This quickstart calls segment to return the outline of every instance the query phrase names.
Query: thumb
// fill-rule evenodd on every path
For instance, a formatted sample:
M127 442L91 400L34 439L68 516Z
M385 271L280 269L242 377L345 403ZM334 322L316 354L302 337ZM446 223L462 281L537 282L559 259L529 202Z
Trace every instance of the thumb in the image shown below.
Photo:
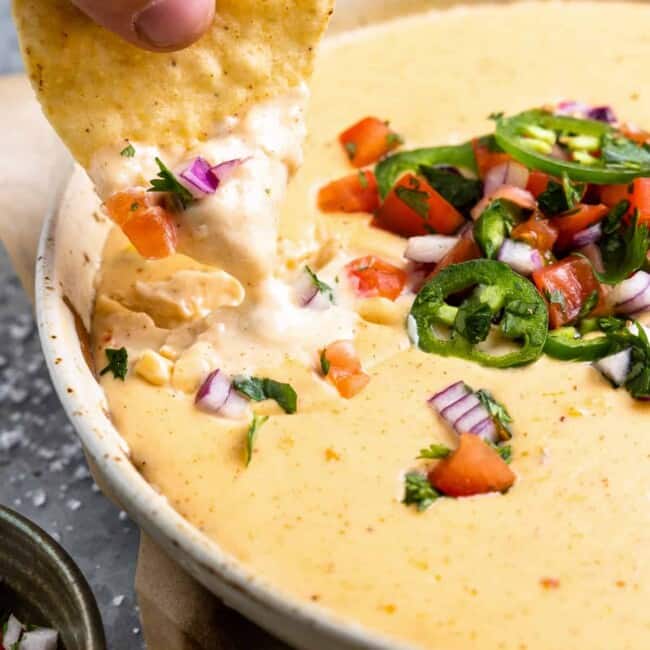
M72 0L74 4L99 24L112 31L136 46L155 51L168 51L182 49L197 40L208 28L213 20L215 8L215 0Z

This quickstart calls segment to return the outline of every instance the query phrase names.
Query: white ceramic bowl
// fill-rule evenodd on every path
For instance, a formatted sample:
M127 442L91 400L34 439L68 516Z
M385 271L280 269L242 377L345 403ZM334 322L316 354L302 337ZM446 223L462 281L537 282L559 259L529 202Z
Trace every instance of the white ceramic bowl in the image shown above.
M338 619L313 604L291 600L262 581L181 517L169 504L138 472L130 462L128 447L111 422L105 397L85 359L85 350L94 296L94 283L103 245L111 225L100 214L98 201L84 172L75 167L60 188L50 188L56 200L46 218L38 252L35 287L37 320L45 357L57 392L94 468L94 476L106 493L116 500L151 537L192 575L229 605L277 636L296 646L313 650L345 650L355 648L382 648L396 650L402 646ZM440 3L430 0L341 0L330 33L338 32L388 16Z

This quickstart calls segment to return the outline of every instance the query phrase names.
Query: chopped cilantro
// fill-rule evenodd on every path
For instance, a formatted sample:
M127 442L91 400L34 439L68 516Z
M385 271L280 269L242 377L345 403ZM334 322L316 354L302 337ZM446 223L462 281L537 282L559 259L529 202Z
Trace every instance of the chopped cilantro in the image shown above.
M128 354L126 348L123 347L118 349L114 349L106 348L105 353L108 361L108 365L100 371L100 376L112 372L114 378L124 381L128 371Z
M350 160L353 160L356 155L357 151L357 144L353 142L349 141L344 143L344 147Z
M241 375L235 378L232 384L236 390L254 401L263 401L267 399L274 400L286 413L291 414L296 412L297 408L297 395L292 386L286 383L282 383L268 378L250 377Z
M451 454L452 450L446 446L437 443L433 443L427 448L421 449L419 454L418 459L429 459L434 460L441 459L445 458Z
M135 149L131 143L130 143L120 152L120 156L130 158L134 157L136 153Z
M139 203L136 201L131 204L130 209L131 212L137 211L139 207Z
M334 303L334 295L332 287L325 283L320 280L317 275L313 272L309 266L305 266L305 270L310 277L314 286L319 292L327 297L331 303Z
M501 119L504 115L504 111L500 111L498 112L493 112L488 115L488 119L493 121L497 121Z
M491 445L494 449L504 461L508 464L510 464L512 457L512 449L511 445Z
M403 137L399 134L394 132L389 132L386 137L386 143L388 147L392 148L400 145L404 143Z
M180 202L183 208L187 208L188 205L193 202L194 198L190 192L178 181L174 175L159 158L155 158L156 162L159 168L158 177L150 181L151 187L146 191L151 192L167 192L173 194Z
M586 299L583 304L580 310L577 319L581 320L590 314L594 309L598 303L600 296L598 290L594 290Z
M474 205L478 202L482 195L482 184L479 180L467 178L456 172L454 168L450 168L421 165L418 172L425 177L431 187L435 190L447 201L460 211L467 214Z
M246 442L246 466L249 466L252 460L254 448L255 440L260 429L265 422L269 419L268 416L259 416L255 413L247 431Z
M324 376L328 376L330 369L330 363L326 356L326 351L322 349L320 356L320 363L322 372Z
M512 433L510 425L513 420L505 407L493 397L489 391L482 389L475 392L481 403L489 413L495 423L500 439L504 440L508 440L512 437Z
M492 310L488 304L479 302L470 298L463 303L458 310L454 323L454 330L472 344L476 344L486 340L490 332L493 316Z
M415 505L420 512L424 511L430 507L441 495L431 486L426 476L418 472L411 472L405 475L405 490L402 503L406 505Z
M358 173L359 183L362 189L367 189L369 185L368 180L366 174L366 172L362 170L361 169Z
M549 303L552 304L558 305L562 312L565 313L567 306L566 299L563 293L557 289L553 289L555 290L545 292L545 295Z
M419 190L402 187L396 187L395 192L397 197L410 208L418 214L424 221L428 220L429 214L429 210L428 197L427 193Z
M580 183L573 183L565 173L561 183L551 179L548 183L546 190L539 195L538 200L539 206L542 212L549 216L554 216L568 211L574 209L581 200L584 194L587 185Z
M601 152L601 158L608 168L615 168L647 171L650 166L650 149L645 145L640 145L628 139L612 133L608 133L603 136Z

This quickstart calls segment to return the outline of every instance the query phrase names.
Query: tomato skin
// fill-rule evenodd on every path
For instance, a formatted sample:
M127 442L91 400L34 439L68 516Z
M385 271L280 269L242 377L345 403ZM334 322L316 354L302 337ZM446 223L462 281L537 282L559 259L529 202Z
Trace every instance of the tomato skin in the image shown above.
M403 176L391 190L376 214L376 222L382 227L392 232L405 237L409 237L435 233L449 235L455 233L465 222L463 215L452 205L448 202L423 179L410 173ZM428 209L426 216L422 216L400 198L399 194L402 189L421 193Z
M378 296L394 300L402 293L407 280L407 272L374 256L365 256L356 259L347 264L345 268L352 285L358 295L364 297L374 297Z
M353 166L360 168L372 164L400 145L401 139L395 132L391 130L387 123L375 117L366 117L339 135L339 140L349 160Z
M321 367L324 360L329 364L328 372L324 375L335 387L341 396L348 399L359 393L369 382L370 378L362 369L361 363L352 341L341 340L329 344L323 351L321 357Z
M526 188L536 199L546 190L549 182L552 178L550 175L540 171L535 170L531 170Z
M638 210L639 216L639 223L650 223L650 178L638 178L633 181L632 197L631 199L632 209Z
M616 185L606 185L600 187L599 196L601 202L611 208L618 204L623 200L631 201L633 185L631 184L618 184Z
M460 435L458 448L449 456L441 461L433 467L428 476L431 485L441 493L451 497L464 497L493 492L504 492L513 485L516 477L510 468L495 450L477 435L466 433Z
M177 244L177 228L173 219L173 215L161 206L155 205L153 197L142 189L132 189L112 195L105 203L104 207L113 221L118 224L142 257L153 259L158 259L166 257L175 253Z
M526 221L519 223L512 231L510 238L524 242L544 253L550 251L556 243L559 234L557 230L551 225L549 220L536 218L533 216Z
M508 154L504 152L493 152L477 138L472 140L472 145L480 178L484 179L487 173L491 168L503 163L511 161L512 157Z
M483 257L482 252L474 239L472 231L468 229L468 232L462 236L452 249L450 250L436 266L427 278L427 281L434 277L445 268L452 265L476 259Z
M604 293L599 282L595 276L590 261L580 256L572 255L560 261L535 271L532 276L533 281L540 292L549 302L549 323L552 330L572 322L577 318L586 300L597 290L599 297L599 303L594 311L603 309ZM549 296L556 292L561 295L563 299L560 303L549 301Z
M557 246L561 251L571 246L573 238L577 233L602 220L606 215L609 210L607 206L603 204L594 205L582 204L578 204L574 210L550 219L550 223L558 232Z
M368 170L347 176L331 182L320 189L318 195L318 208L324 212L337 212L354 213L359 212L374 213L379 207L380 202L377 183L373 172ZM361 180L362 175L365 181Z

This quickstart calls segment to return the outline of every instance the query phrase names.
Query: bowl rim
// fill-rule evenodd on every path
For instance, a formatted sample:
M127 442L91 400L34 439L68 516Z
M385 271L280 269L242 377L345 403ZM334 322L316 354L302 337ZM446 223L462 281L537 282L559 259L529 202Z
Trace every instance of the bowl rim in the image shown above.
M103 623L96 599L88 582L78 565L64 548L38 525L19 513L0 503L0 523L11 526L30 545L43 551L48 564L55 567L57 573L65 583L69 589L78 614L78 623L83 631L83 641L85 650L106 650L106 643Z

